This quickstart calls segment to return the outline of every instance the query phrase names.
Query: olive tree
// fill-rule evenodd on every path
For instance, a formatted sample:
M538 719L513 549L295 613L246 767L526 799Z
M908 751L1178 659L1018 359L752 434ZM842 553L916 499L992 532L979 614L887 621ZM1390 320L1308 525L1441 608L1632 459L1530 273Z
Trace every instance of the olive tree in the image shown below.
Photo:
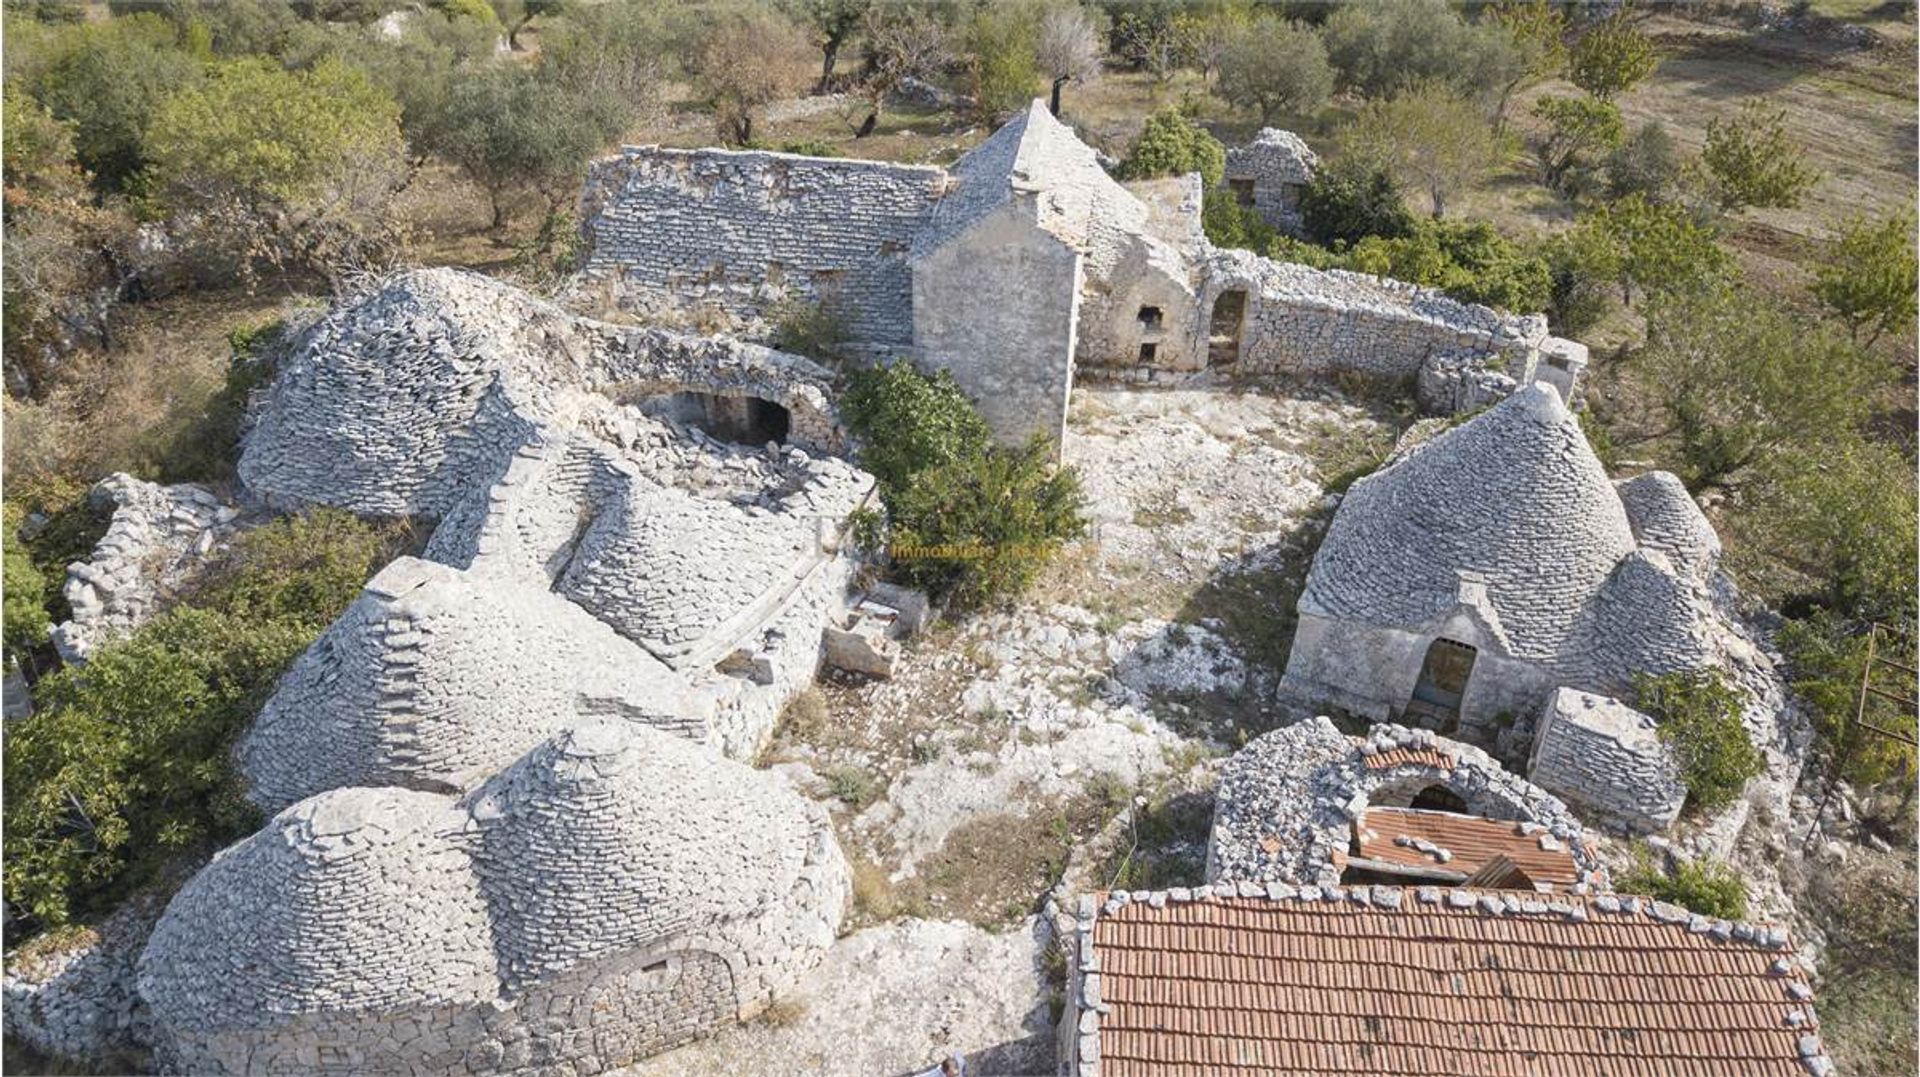
M1864 345L1870 347L1886 332L1902 332L1916 323L1916 291L1920 289L1920 264L1916 263L1913 215L1899 214L1876 223L1859 217L1848 222L1816 271L1813 292L1825 309L1847 326L1851 338L1859 342L1863 330L1867 335Z
M1822 177L1818 169L1804 163L1804 154L1785 132L1785 109L1769 109L1761 100L1748 100L1736 117L1709 120L1701 160L1713 178L1714 192L1723 210L1735 212L1748 207L1790 208L1798 205L1802 195Z
M1050 80L1050 111L1058 117L1061 113L1062 87L1071 82L1084 84L1097 78L1100 72L1101 54L1100 37L1085 9L1076 3L1049 8L1039 19L1035 41L1036 61L1043 76Z
M1450 197L1479 183L1500 163L1499 140L1478 106L1443 83L1427 82L1387 100L1367 102L1341 137L1344 154L1389 171L1402 186L1427 192L1433 218L1443 217Z
M1269 16L1256 19L1246 33L1235 41L1220 58L1219 94L1233 105L1255 109L1264 127L1279 113L1309 114L1318 110L1333 93L1333 73L1320 35L1301 25Z

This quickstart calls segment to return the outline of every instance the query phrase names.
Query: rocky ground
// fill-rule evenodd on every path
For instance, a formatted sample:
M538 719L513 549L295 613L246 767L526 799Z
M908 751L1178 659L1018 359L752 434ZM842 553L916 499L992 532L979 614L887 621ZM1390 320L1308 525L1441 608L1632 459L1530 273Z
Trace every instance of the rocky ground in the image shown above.
M919 972L876 991L873 981L816 996L793 1024L732 1032L748 1059L792 1057L810 1073L809 1052L851 1039L870 997L890 996L890 1028L857 1062L835 1050L821 1055L823 1072L902 1072L932 1064L959 1041L934 1015L954 991L940 955L1011 950L1044 969L1043 895L1068 871L1104 886L1151 871L1163 882L1200 882L1214 762L1271 722L1266 703L1285 656L1292 605L1332 504L1328 486L1378 462L1399 430L1400 416L1323 393L1093 388L1076 391L1065 455L1083 473L1093 525L1089 537L1054 564L1027 602L937 627L911 645L890 681L832 678L793 707L767 761L811 795L833 803L843 845L857 866L855 924L871 925L842 941L828 965L866 960L877 937L918 947L942 939L929 956L892 959ZM965 974L970 1006L1010 1015L1032 1004L1034 976L995 976L976 966ZM1047 1054L989 1053L968 1072L1039 1072L1050 1065ZM891 1015L927 1010L924 1028Z

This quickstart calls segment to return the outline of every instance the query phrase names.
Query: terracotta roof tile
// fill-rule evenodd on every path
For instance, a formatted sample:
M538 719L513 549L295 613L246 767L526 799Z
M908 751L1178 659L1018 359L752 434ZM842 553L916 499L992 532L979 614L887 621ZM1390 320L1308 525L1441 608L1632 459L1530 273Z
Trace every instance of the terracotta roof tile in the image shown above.
M1599 912L1586 897L1553 894L1551 900L1588 908L1586 922L1555 914L1501 915L1418 901L1409 887L1396 908L1340 902L1230 898L1168 903L1160 910L1135 901L1096 919L1093 935L1108 1010L1099 1021L1103 1077L1265 1074L1459 1075L1463 1077L1586 1077L1627 1073L1682 1077L1804 1077L1796 1030L1785 1019L1796 1006L1770 967L1784 951L1705 935L1637 913ZM1542 900L1546 895L1474 893L1478 896Z
M1402 808L1374 807L1366 810L1359 827L1359 856L1411 867L1440 868L1469 875L1497 856L1505 855L1534 882L1546 884L1557 890L1565 890L1579 880L1579 870L1564 843L1555 851L1540 848L1540 834L1522 834L1519 823L1447 812ZM1432 855L1409 845L1397 844L1395 838L1424 840L1451 852L1451 859L1443 865Z

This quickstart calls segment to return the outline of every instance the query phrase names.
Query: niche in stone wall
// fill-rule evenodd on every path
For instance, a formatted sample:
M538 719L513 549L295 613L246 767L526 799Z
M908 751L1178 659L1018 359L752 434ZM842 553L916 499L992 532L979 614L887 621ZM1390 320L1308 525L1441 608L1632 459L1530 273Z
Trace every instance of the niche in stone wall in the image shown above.
M744 395L727 395L690 391L683 391L646 401L641 409L649 415L699 429L715 439L745 445L785 444L791 428L791 414L785 406L762 398Z

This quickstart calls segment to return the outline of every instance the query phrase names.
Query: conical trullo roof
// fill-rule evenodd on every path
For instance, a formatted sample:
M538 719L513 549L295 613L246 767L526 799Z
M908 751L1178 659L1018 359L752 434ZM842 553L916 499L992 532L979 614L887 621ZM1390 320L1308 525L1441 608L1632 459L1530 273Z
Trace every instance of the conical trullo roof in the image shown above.
M1523 388L1485 413L1426 442L1353 486L1342 503L1313 564L1301 602L1302 610L1393 627L1423 626L1458 606L1463 584L1484 582L1488 604L1513 657L1548 662L1559 660L1575 642L1584 613L1621 560L1635 551L1635 540L1622 502L1571 413L1553 389L1538 384Z
M707 753L677 738L620 723L590 722L560 733L469 796L467 803L478 832L473 855L497 921L496 935L508 990L517 990L586 961L648 946L695 928L709 929L783 901L815 854L817 822L803 798L777 779Z
M341 789L302 802L274 817L263 829L220 854L173 898L138 963L138 988L160 1025L178 1034L266 1027L305 1013L420 1009L442 1005L465 1006L494 997L498 987L488 915L465 853L445 837L460 821L445 797L403 789Z
M253 800L273 810L324 790L353 785L390 785L442 791L467 790L582 715L614 716L706 741L715 704L642 649L558 594L516 578L479 575L412 558L399 558L373 577L362 595L291 668L236 752Z

